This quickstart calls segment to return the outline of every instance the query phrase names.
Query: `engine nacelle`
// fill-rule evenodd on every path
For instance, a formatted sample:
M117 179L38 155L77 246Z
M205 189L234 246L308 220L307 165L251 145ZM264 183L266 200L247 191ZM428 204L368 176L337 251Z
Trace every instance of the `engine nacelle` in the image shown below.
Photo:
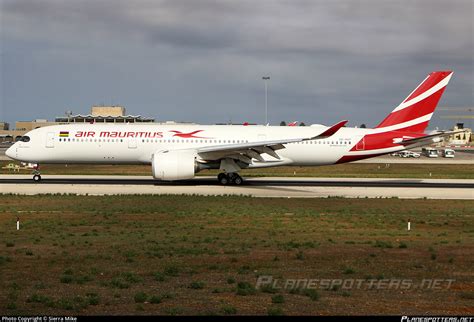
M196 151L182 150L177 150L173 151L160 151L155 153L152 158L152 174L155 179L166 180L170 181L175 180L189 179L194 177L197 166L196 158L197 154Z

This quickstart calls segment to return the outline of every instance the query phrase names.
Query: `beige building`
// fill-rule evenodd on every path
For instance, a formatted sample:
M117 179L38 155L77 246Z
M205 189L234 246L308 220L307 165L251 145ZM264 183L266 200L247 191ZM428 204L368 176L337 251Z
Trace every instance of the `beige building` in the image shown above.
M125 115L126 110L125 107L119 106L91 106L91 113L87 115L73 115L69 114L62 117L56 117L54 121L49 121L45 119L38 119L31 121L17 121L14 130L8 130L8 123L4 123L0 122L0 142L18 141L25 133L37 128L59 124L80 123L152 123L156 120L152 118L148 118L137 115Z
M59 123L152 123L156 121L152 118L147 118L140 115L125 115L125 108L120 106L92 106L91 110L91 114L85 115L80 114L74 115L69 115L62 117L58 117L54 120Z
M32 130L41 127L58 124L60 123L55 122L51 122L44 119L39 119L32 121L17 121L15 124L15 129L9 130L11 129L0 129L0 142L13 142L19 140L23 135Z
M452 145L467 145L471 142L473 137L472 134L472 129L464 127L464 123L457 123L455 127L454 125L453 131L460 130L465 130L464 132L458 133L449 137L447 144Z
M37 128L59 124L56 122L49 121L45 119L35 119L37 120L29 121L17 121L15 124L15 130L20 131L26 131L24 132L30 131Z
M97 116L108 117L106 116L115 117L121 117L125 116L126 109L124 107L120 106L92 106L91 111L91 115L93 116Z

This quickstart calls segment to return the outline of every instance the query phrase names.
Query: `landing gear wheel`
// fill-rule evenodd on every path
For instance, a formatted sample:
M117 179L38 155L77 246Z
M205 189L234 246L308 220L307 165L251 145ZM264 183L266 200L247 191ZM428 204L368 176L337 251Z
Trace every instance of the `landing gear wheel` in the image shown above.
M243 183L243 179L237 174L235 174L233 180L232 180L235 185L241 185Z
M220 173L218 176L218 180L221 185L225 185L229 184L230 181L228 176L224 173Z
M32 174L33 174L33 181L36 182L40 182L41 180L41 175L39 170L39 166L37 166L34 170Z

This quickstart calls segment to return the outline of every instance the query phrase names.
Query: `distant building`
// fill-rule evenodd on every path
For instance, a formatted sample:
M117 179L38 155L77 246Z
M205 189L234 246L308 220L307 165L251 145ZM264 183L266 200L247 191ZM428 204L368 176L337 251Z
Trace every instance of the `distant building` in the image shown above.
M77 123L151 123L155 122L154 118L143 117L140 115L125 115L126 107L118 106L91 106L91 113L86 115L76 114L78 115L73 115L69 111L66 116L60 117L56 117L54 121L49 121L45 119L38 119L31 121L17 121L14 130L9 130L8 123L0 122L0 142L8 142L17 141L26 133L34 129L47 126L62 124Z
M448 140L447 144L452 145L467 145L471 142L473 137L472 134L472 129L464 127L464 123L456 123L456 124L453 129L454 130L465 130L465 132L458 133L449 137Z
M0 130L9 130L9 123L4 122L0 122Z
M91 115L94 116L105 116L120 117L125 115L126 111L125 107L119 106L92 106L91 111Z
M49 121L45 119L36 119L32 121L17 121L15 124L15 130L20 131L30 131L37 128L58 124L59 123Z
M17 141L27 132L40 127L57 124L53 122L48 122L47 120L41 119L42 120L26 121L17 121L15 124L15 129L4 128L0 127L0 142L12 142Z
M142 117L141 115L125 115L125 108L120 106L92 106L90 114L86 115L79 114L75 115L69 115L62 117L56 117L55 122L58 123L152 123L156 120L153 118Z

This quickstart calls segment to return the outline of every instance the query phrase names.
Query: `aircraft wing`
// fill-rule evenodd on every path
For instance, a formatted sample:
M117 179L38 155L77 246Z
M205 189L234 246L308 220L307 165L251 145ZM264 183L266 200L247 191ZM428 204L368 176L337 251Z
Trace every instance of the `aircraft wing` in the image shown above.
M332 136L349 121L345 120L333 125L321 133L312 137L276 140L272 140L234 144L230 144L204 147L197 149L199 156L204 160L217 160L227 158L239 160L248 164L252 163L253 158L264 163L264 160L261 155L265 153L279 160L280 156L274 151L285 148L284 144L313 140L323 139Z
M437 142L440 142L437 139L466 131L464 130L458 130L454 131L442 131L431 134L425 136L414 138L404 139L398 142L394 142L405 146L416 144L429 144Z

